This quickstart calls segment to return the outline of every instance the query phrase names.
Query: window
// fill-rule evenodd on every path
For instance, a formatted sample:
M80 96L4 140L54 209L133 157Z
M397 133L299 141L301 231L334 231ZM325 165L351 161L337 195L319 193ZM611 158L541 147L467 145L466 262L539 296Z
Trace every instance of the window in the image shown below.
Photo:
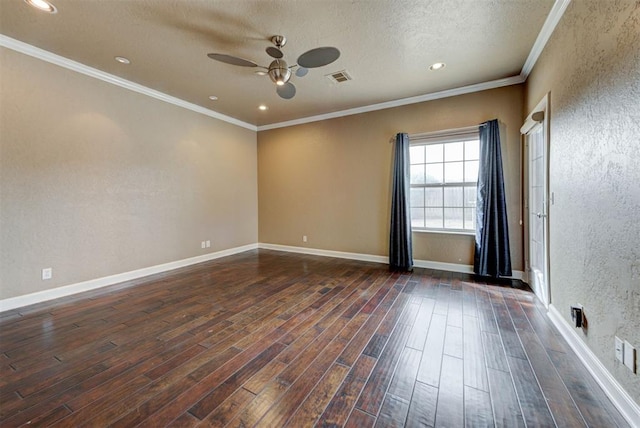
M410 180L411 190L410 199L412 228L416 230L425 230L463 232L469 233L475 232L476 220L476 195L479 161L479 139L477 127L410 136Z

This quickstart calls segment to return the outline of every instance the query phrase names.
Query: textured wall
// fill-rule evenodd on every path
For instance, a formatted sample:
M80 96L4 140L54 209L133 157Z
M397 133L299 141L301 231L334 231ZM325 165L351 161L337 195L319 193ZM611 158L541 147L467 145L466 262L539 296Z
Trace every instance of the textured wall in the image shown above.
M629 341L638 349L640 344L640 3L636 1L577 0L571 3L534 69L527 83L527 111L531 110L546 92L550 92L551 119L550 124L550 189L555 195L555 204L550 207L550 251L551 301L569 321L569 305L579 303L584 305L589 327L587 334L579 333L605 366L640 404L640 376L634 375L614 358L614 334Z
M0 298L7 298L195 256L210 252L257 242L257 162L256 133L87 77L3 48L0 54ZM40 275L43 267L53 267L53 280L41 281ZM211 240L213 246L205 251L200 248L201 240Z
M391 138L398 132L417 133L470 126L496 117L501 121L505 173L513 269L522 270L522 234L520 224L520 138L519 129L522 124L523 87L519 85L503 88L285 128L258 132L259 242L379 255L388 255L388 241L392 154ZM466 264L473 264L473 236L427 233L414 233L414 259ZM302 243L302 235L308 235L308 243Z

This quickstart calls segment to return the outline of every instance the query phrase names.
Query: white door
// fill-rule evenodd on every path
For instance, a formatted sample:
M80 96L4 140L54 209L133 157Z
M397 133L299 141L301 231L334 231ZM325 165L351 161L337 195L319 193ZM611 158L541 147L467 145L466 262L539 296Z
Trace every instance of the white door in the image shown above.
M531 288L542 302L547 306L550 302L548 262L548 191L547 176L548 154L544 121L536 124L525 134L525 139L528 150L528 198L529 252L529 280Z

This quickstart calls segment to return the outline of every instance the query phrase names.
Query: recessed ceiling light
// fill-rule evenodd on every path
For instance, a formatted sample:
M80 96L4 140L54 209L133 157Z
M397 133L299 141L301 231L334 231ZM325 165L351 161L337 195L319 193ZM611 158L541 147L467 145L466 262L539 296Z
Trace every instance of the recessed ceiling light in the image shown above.
M267 75L267 72L265 71L256 71L254 72L256 75L263 76Z
M260 105L258 108L259 110L264 111L268 110L268 107L265 105Z
M430 69L431 70L438 70L443 68L447 65L446 64L441 62L438 62L433 64L429 67Z
M218 100L218 97L214 95L212 95L208 97L210 100L214 101Z
M47 1L43 0L24 0L26 3L33 7L45 12L52 13L52 14L57 12L57 10L55 6Z
M124 57L120 56L116 56L114 59L118 62L124 64L130 64L131 62L130 60Z

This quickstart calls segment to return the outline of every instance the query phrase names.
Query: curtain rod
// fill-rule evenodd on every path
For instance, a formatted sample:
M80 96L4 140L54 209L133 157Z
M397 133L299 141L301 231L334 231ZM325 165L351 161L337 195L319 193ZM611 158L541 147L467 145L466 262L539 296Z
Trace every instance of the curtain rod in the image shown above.
M468 126L464 127L447 129L446 130L432 131L423 133L419 133L409 134L409 138L418 139L423 139L450 135L463 134L472 132L476 130L480 127L486 126L486 122L481 124ZM389 143L394 143L396 138L397 134L390 138Z

